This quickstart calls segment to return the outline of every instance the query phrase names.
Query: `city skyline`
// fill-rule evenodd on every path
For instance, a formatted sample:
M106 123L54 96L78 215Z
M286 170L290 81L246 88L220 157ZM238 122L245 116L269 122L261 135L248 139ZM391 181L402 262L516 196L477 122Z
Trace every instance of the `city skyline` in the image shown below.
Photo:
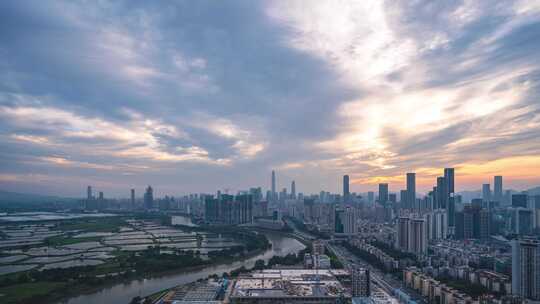
M158 194L211 193L218 189L245 190L257 185L269 189L269 173L276 170L276 192L296 181L296 192L315 193L321 190L343 193L342 176L349 175L349 192L377 191L379 183L388 183L390 193L406 189L406 172L415 172L416 191L426 193L445 167L455 168L455 191L478 190L488 182L494 192L493 176L503 175L505 189L526 190L540 185L540 81L539 6L527 1L494 4L487 1L403 4L374 1L350 2L318 1L306 7L305 2L287 1L211 3L199 2L158 3L46 1L35 3L2 0L0 7L0 180L0 190L82 197L88 184L110 196L129 196L132 188L140 197L147 185L155 187Z

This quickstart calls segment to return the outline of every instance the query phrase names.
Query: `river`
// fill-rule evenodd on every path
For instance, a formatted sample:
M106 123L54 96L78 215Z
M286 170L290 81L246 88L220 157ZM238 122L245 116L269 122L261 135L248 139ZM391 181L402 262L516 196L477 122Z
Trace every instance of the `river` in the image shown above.
M94 293L82 295L60 302L64 304L128 304L134 296L145 296L165 289L195 281L202 278L205 278L212 274L216 274L220 275L224 272L228 272L239 267L244 266L248 268L253 267L256 260L261 259L268 261L272 256L277 255L283 256L292 253L296 253L306 247L296 239L273 233L265 233L272 245L271 249L247 260L207 267L193 272L187 272L155 278L137 280L127 283L122 283L106 288Z

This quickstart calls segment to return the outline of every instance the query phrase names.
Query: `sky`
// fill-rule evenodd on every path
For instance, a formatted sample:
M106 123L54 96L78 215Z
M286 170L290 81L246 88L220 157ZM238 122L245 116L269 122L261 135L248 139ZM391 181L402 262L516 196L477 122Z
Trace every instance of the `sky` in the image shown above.
M278 188L288 187L294 178L299 193L340 192L342 175L350 174L352 192L375 190L378 182L389 182L391 192L403 189L405 172L416 172L418 192L429 190L445 167L456 167L456 190L478 190L482 183L492 182L492 175L503 175L505 188L525 189L540 185L540 1L289 1L22 1L0 0L0 190L83 197L89 184L109 197L128 197L130 187L140 193L150 183L158 195L241 190L258 186L269 189L271 169L276 169Z

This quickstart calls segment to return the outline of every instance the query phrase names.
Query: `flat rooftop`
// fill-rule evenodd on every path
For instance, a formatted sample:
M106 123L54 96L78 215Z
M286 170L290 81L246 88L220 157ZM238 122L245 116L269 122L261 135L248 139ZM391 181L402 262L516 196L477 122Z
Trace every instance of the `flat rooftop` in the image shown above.
M348 275L348 272L344 270L326 269L317 270L311 269L269 269L258 272L254 272L247 276L239 278L235 281L231 296L234 297L329 297L337 297L341 295L347 296L347 292L336 278L336 276L341 276Z

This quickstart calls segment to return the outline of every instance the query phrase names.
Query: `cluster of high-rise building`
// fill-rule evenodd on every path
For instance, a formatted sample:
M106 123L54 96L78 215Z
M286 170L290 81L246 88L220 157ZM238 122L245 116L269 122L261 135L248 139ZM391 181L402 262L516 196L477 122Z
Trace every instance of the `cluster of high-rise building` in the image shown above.
M250 194L240 194L235 196L226 194L221 194L216 197L212 196L207 196L205 199L205 222L212 224L220 224L231 225L252 223L253 219L253 196Z

